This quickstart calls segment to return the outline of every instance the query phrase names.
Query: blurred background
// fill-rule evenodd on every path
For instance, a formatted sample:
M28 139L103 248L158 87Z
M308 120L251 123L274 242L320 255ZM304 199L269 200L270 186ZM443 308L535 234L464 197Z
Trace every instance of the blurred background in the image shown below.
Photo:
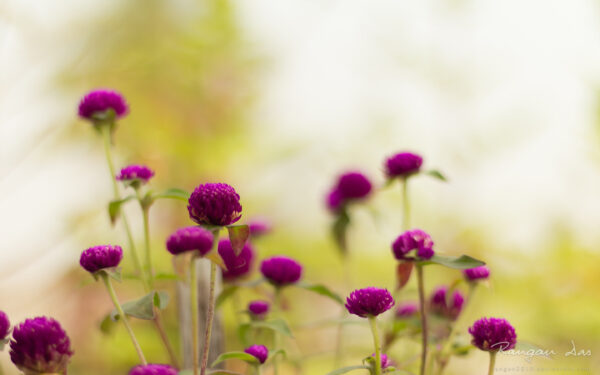
M462 331L481 316L503 316L515 325L519 339L557 352L553 360L500 356L496 364L508 373L597 373L600 369L600 230L600 99L600 5L597 1L519 0L334 1L200 0L59 1L1 0L0 5L0 265L0 306L15 324L28 316L51 315L64 325L74 344L71 374L124 374L137 360L121 326L106 336L97 327L112 305L103 289L78 267L79 254L84 248L101 243L126 243L120 226L110 226L105 207L112 196L100 138L88 123L76 118L79 99L92 88L111 87L125 94L131 113L121 121L115 136L116 164L145 163L156 171L153 188L179 187L189 191L202 182L228 182L241 194L245 221L261 216L273 223L273 232L256 243L261 258L278 253L295 257L306 266L305 280L325 283L344 296L354 288L370 285L395 288L394 269L389 247L400 228L401 199L398 187L382 190L363 207L355 207L349 239L352 285L343 283L341 260L328 231L332 220L324 207L324 196L342 170L361 169L381 187L383 158L407 149L424 155L426 167L439 169L448 176L448 184L421 176L411 181L412 222L432 234L438 251L453 255L467 253L486 261L493 270L489 288L483 288L458 323ZM287 295L288 315L297 340L288 344L291 358L302 366L284 373L324 374L332 369L336 327L320 323L338 317L341 309L324 298L293 290ZM164 247L165 238L177 227L190 224L184 202L164 201L153 206L151 223L153 246L161 272L173 269ZM357 364L372 351L368 326L358 324L349 329L343 364ZM158 363L168 360L148 323L138 321L133 325L149 358ZM476 351L449 364L448 374L482 374L488 356ZM431 266L427 271L427 289L451 282L461 274ZM232 307L223 306L229 350L239 350ZM122 301L140 294L139 288L128 280L116 287ZM399 362L411 357L414 348L397 344L388 354ZM166 311L170 336L178 343L175 302ZM129 213L141 249L141 217L132 204ZM5 374L16 374L5 350L0 357ZM565 357L572 346L591 351L591 356ZM401 298L415 299L413 280ZM243 372L245 367L232 362L231 368ZM257 295L243 294L244 303Z

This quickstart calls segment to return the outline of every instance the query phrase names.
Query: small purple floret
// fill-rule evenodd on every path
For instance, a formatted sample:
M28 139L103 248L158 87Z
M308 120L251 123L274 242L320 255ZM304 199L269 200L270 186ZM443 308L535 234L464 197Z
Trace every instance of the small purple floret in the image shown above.
M166 244L167 249L171 254L176 255L190 251L197 251L202 256L206 255L212 249L213 243L213 234L209 231L200 227L191 226L178 229L168 237Z
M349 313L362 317L376 316L388 310L394 306L395 302L388 290L374 287L366 287L368 288L354 290L347 298L345 306Z
M33 319L28 319L16 326L13 331L12 339L10 343L10 353L11 361L23 372L28 374L43 373L66 373L66 369L71 356L73 355L70 345L70 341L66 333L57 321L51 318L43 317L38 317Z
M484 351L506 351L514 348L517 341L517 336L514 328L507 320L498 318L484 318L476 321L468 331L473 336L472 343L473 345Z
M240 254L236 256L229 239L222 239L218 245L218 252L225 264L227 270L222 270L222 276L224 280L231 281L247 276L251 271L254 258L254 251L250 243L246 242Z
M333 189L333 190L329 192L326 198L326 203L327 207L330 211L335 213L340 211L342 207L343 203L343 201L341 193L337 189Z
M188 209L190 217L193 221L201 225L211 225L224 226L232 224L236 222L240 219L242 212L242 207L239 201L240 197L236 192L234 188L227 184L221 183L208 183L197 186L188 201Z
M372 189L372 185L369 179L361 172L352 171L343 174L339 177L335 186L330 191L327 197L327 205L331 212L337 212L341 207L349 202L364 199L368 197Z
M178 371L174 368L168 365L160 364L150 364L146 365L139 365L135 367L130 370L129 375L177 375Z
M385 162L385 172L388 178L400 177L404 178L409 176L419 171L423 162L423 158L416 154L408 152L402 152L394 155L388 158Z
M456 320L461 313L464 302L464 298L461 292L457 290L453 293L451 300L449 302L447 296L448 288L445 286L441 286L436 289L433 294L430 301L430 311L434 314L452 320Z
M269 282L278 287L296 283L302 277L302 267L296 260L283 256L277 256L264 260L261 264L260 270L263 275Z
M0 341L5 340L10 330L10 322L8 317L6 313L5 312L0 310Z
M80 117L90 120L95 120L94 116L102 113L110 109L114 110L116 117L120 118L124 116L128 113L128 106L123 96L116 91L100 89L96 90L93 90L82 98L79 105L78 112Z
M381 353L380 355L381 361L381 368L384 369L392 365L392 361L390 360L386 354ZM372 353L371 357L375 359L375 353Z
M429 260L435 253L433 249L434 243L430 235L419 229L413 229L405 232L398 236L392 245L392 248L395 258L399 260L415 260L415 257L407 255L413 250L416 250L416 260Z
M269 352L267 348L263 345L252 345L244 350L244 352L253 356L258 359L261 364L262 364L267 360Z
M117 245L100 245L89 248L82 252L80 259L80 265L87 271L93 274L103 269L117 267L121 261L123 256L123 251L121 247Z
M259 237L269 233L272 229L271 223L268 220L264 219L260 219L256 218L258 219L253 219L248 225L250 231L250 235L253 237Z
M142 183L147 183L155 174L153 170L146 166L142 165L130 165L121 169L119 174L116 177L117 180L122 181L138 181Z
M408 318L414 316L418 313L419 309L419 308L417 304L412 302L408 302L401 305L396 309L396 317L402 319Z
M478 267L473 268L464 270L463 274L468 281L471 281L484 280L489 278L490 272L489 268L487 266L483 265Z
M267 313L269 312L270 306L268 302L260 300L255 300L257 301L253 301L248 304L248 310L252 316L252 317L257 318L264 318Z

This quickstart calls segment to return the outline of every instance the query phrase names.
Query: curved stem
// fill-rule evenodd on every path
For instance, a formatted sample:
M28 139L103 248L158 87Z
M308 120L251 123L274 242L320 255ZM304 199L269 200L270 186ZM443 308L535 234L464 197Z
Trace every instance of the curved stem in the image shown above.
M123 322L130 337L132 341L136 351L143 365L147 365L147 362L132 329L124 312L119 302L109 277L106 273L102 272L101 277L105 285L113 303L118 313L120 318Z
M369 321L373 337L374 344L375 350L375 375L382 375L381 352L381 346L377 327L376 318L375 316L369 316Z
M490 352L490 360L489 364L488 375L493 375L494 373L495 361L497 352Z
M410 206L408 196L408 178L402 178L401 183L402 194L403 206L402 229L404 231L411 229L410 228Z
M217 264L211 261L210 276L208 308L205 327L205 339L202 356L201 369L201 375L205 375L207 366L211 340L215 306L215 289L217 268ZM213 230L213 246L212 253L218 248L219 234L220 228ZM197 331L195 333L197 336Z
M420 308L420 312L422 327L422 348L420 370L419 374L424 375L426 366L428 345L428 341L427 316L425 308L424 283L423 270L423 266L417 263L416 265L417 277L419 300Z

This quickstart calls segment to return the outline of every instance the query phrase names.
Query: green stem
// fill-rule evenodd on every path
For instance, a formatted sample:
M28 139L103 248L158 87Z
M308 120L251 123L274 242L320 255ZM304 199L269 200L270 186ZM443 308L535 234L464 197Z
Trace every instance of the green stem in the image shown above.
M260 365L254 365L256 366L252 366L254 367L254 371L255 375L261 375Z
M417 263L416 265L417 277L420 311L422 330L422 348L420 370L419 374L424 375L426 367L428 345L428 341L427 316L425 308L424 283L423 270L423 266Z
M136 351L143 365L147 365L147 362L132 329L126 316L119 302L109 277L105 272L101 272L101 277L105 285L113 303L118 313L120 318L125 326L128 333L132 341Z
M215 307L215 289L217 268L217 264L211 261L210 275L209 294L208 309L206 317L205 334L205 339L202 357L201 368L201 375L205 375L208 363L208 359L211 340L213 322ZM219 229L215 229L213 232L213 249L210 251L216 251L219 239Z
M410 206L408 196L408 178L402 178L401 183L402 194L403 206L402 229L405 231L410 229Z
M334 368L336 369L340 367L342 362L343 352L343 337L344 325L341 320L346 316L347 310L342 306L340 314L340 321L337 328L336 342L336 346L334 364ZM347 287L351 287L352 283L351 268L350 259L350 255L348 252L342 259L344 283Z
M153 287L154 279L154 274L152 265L151 252L150 236L149 221L149 211L150 207L146 206L140 193L139 188L135 188L135 192L142 211L143 221L144 234L145 250L145 268L147 272L147 278L150 289L154 288Z
M489 366L488 375L492 375L494 374L494 370L496 357L497 352L490 352L490 359Z
M199 328L198 315L198 300L197 269L196 271L197 263L197 259L194 255L190 262L190 297L192 320L192 340L193 362L193 371L194 375L199 375L199 341L198 332Z
M375 350L375 375L382 375L381 352L381 346L377 327L376 318L375 316L369 316L369 321L373 337L374 344Z
M159 334L165 348L169 356L171 364L178 369L180 367L176 353L170 342L167 334L164 328L162 321L162 316L160 310L155 305L154 310L155 316L153 320L155 326Z
M281 306L281 287L275 287L274 304L273 303L276 316L275 318L281 318L282 307ZM279 333L275 331L274 334L274 341L275 350L280 350L282 345L281 338ZM275 356L273 359L274 374L277 375L279 374L279 356Z

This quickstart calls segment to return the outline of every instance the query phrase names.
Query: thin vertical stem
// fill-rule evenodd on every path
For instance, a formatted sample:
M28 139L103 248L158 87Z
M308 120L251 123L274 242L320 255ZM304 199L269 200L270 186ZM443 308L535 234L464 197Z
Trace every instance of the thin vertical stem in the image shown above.
M340 316L340 321L337 328L336 341L336 346L334 362L334 368L339 368L341 365L343 353L343 337L344 325L341 320L345 317L347 313L346 309L342 305ZM351 270L350 255L351 254L347 253L343 256L342 260L344 284L348 287L351 287L352 281Z
M105 285L113 303L118 313L120 318L125 326L128 333L132 341L136 351L143 365L147 365L147 362L136 338L134 333L122 308L119 302L109 277L106 273L102 272L101 277Z
M493 375L494 373L495 364L496 356L497 352L493 351L491 351L490 354L490 360L489 364L488 375Z
M401 183L402 194L403 206L402 229L404 231L411 229L410 228L410 205L408 195L408 178L401 178Z
M142 211L143 221L144 236L145 250L145 268L147 272L147 278L148 284L151 290L153 288L154 278L151 255L150 233L149 224L149 211L150 207L145 204L138 188L135 188L136 195Z
M254 371L255 375L261 375L260 365L254 365L256 366L252 366L254 367Z
M281 303L281 287L275 287L274 303L273 304L277 315L276 318L280 318L282 314L281 315L282 310ZM283 349L280 347L282 346L280 334L275 331L274 334L274 341L275 350ZM279 374L279 356L275 356L273 359L274 374L277 375Z
M197 273L196 266L197 268L197 259L194 255L190 261L190 296L192 320L192 333L193 371L194 375L199 375L199 338L198 332L199 328L198 315L198 296Z
M205 375L208 363L208 359L211 340L215 306L215 290L217 267L216 263L211 261L210 276L209 292L208 309L206 317L205 332L205 339L202 357L201 368L201 375ZM213 230L213 249L210 251L215 251L218 246L220 228Z
M424 283L423 270L423 266L417 263L416 265L417 277L419 300L420 308L420 312L422 327L422 348L420 370L420 375L424 375L425 373L427 357L428 343L427 315L425 308Z
M369 316L369 321L373 337L375 352L375 375L382 375L381 352L381 345L375 316Z

